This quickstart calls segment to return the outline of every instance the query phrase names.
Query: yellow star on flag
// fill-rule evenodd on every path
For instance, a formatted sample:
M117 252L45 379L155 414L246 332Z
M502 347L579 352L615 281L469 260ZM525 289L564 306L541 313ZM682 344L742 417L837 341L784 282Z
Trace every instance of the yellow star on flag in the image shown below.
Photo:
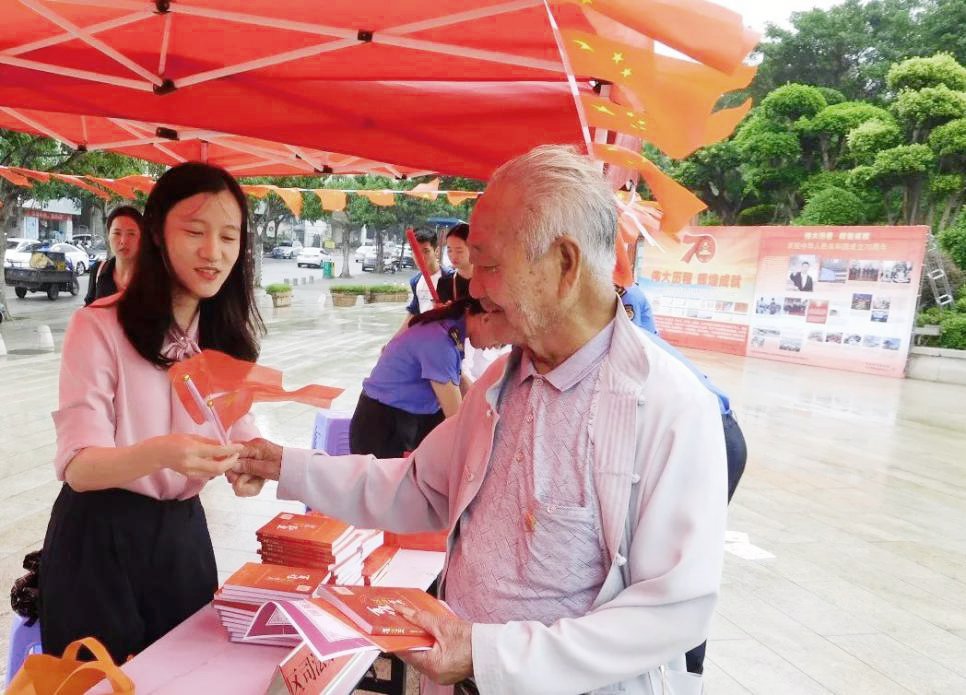
M630 76L631 76L632 72L630 68L626 68L621 71L621 75L626 78Z
M612 111L605 105L598 104L593 107L598 111L612 116L616 114Z
M622 62L624 59L623 54L620 52L614 52L611 59L612 59L615 64Z
M581 50L593 52L593 48L585 41L579 39L575 39L574 42Z

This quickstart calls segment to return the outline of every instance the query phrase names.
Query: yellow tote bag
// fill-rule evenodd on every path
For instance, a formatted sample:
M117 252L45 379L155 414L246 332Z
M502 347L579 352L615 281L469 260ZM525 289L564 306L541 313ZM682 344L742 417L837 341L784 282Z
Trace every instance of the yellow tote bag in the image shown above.
M106 677L112 683L114 695L135 695L134 683L113 662L105 647L94 638L84 638L70 643L60 658L45 654L28 655L7 689L4 695L82 695ZM77 657L79 649L84 646L95 656L95 661L80 661Z

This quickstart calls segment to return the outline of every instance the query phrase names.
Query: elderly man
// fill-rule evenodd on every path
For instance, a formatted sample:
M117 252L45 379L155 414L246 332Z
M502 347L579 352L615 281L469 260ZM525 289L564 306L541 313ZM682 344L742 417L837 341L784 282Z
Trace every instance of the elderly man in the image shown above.
M468 393L459 412L435 429L408 459L382 460L359 456L330 457L255 440L243 454L242 472L279 479L278 497L303 500L312 507L355 524L404 532L452 528L440 593L460 618L440 619L420 613L412 617L438 638L434 649L405 659L438 684L475 684L481 693L698 693L700 678L683 672L685 652L706 639L720 582L727 498L725 452L718 404L690 371L658 347L630 322L611 285L617 219L613 196L594 162L565 146L542 146L498 168L473 213L469 243L474 272L470 289L517 348L493 365Z

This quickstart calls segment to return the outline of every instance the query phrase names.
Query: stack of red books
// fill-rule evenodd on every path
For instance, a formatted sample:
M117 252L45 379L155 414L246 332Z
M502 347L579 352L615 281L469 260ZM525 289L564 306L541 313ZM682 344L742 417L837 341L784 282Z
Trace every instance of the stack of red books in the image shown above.
M374 551L364 560L362 573L364 585L369 586L379 582L388 570L389 564L398 551L398 547L383 545Z
M383 544L383 531L370 529L359 529L338 520L316 513L302 515L282 512L255 533L261 546L258 551L264 563L303 567L326 571L325 581L335 584L363 584L363 563L369 555Z
M215 595L213 604L232 641L242 641L255 615L265 602L276 600L293 600L310 598L320 584L324 582L327 572L323 570L267 564L246 563L228 579ZM281 646L297 646L302 640L293 627L290 634L260 639L260 643Z

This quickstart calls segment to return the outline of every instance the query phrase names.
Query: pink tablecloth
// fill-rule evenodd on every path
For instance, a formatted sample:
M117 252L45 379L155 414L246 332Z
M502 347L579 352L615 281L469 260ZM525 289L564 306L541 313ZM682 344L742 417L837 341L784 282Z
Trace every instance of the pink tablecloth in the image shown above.
M233 695L264 695L279 662L290 650L286 648L257 646L229 642L215 610L209 605L196 613L157 642L122 667L135 683L137 695L211 695L223 693ZM394 559L380 584L388 586L407 586L427 589L442 569L444 554L440 552L401 550ZM346 693L350 693L375 657L370 655L362 655L348 666L358 673L358 677L347 679ZM88 692L92 694L111 693L110 685L103 683Z

